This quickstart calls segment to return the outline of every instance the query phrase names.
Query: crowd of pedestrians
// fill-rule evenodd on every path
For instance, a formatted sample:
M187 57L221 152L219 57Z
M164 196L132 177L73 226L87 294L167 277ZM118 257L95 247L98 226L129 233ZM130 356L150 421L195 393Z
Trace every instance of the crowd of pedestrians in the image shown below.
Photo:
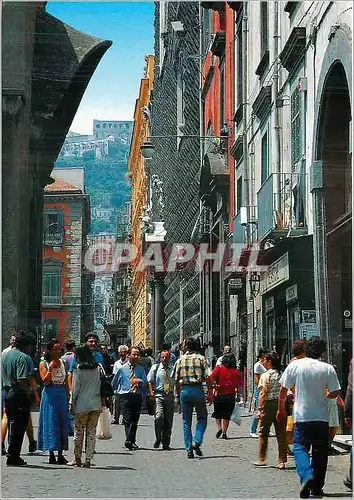
M230 346L224 346L222 355L214 361L213 369L200 349L199 342L193 338L186 339L180 347L179 358L164 344L155 361L150 350L142 352L137 346L120 345L116 356L112 356L104 343L100 344L96 334L88 333L82 346L76 347L74 341L67 340L64 354L58 339L51 339L39 364L39 375L42 389L40 398L33 364L34 338L22 332L11 336L9 347L2 352L2 384L3 408L2 425L2 455L7 454L7 466L25 466L26 462L20 456L25 431L29 436L29 453L38 450L49 452L49 463L90 468L95 451L96 431L102 409L110 408L114 424L119 424L121 416L125 432L124 447L130 451L138 449L137 434L141 412L145 407L154 417L155 449L171 450L171 437L175 412L181 413L185 451L188 459L203 456L202 448L208 417L207 405L215 405L211 417L216 421L216 439L227 439L230 420L244 392L244 380ZM258 468L267 465L268 438L273 425L278 448L277 469L286 469L287 455L293 455L301 484L300 498L307 498L311 495L322 495L332 441L339 424L337 407L343 407L346 426L350 426L352 417L352 362L345 401L339 397L340 387L335 368L321 359L326 349L326 344L320 337L313 337L309 341L299 340L292 345L293 357L287 367L282 367L279 353L262 348L254 366L254 400L255 414L251 422L250 435L258 440L258 459L253 463ZM30 410L32 404L40 405L37 441L34 436ZM69 449L69 435L74 435L74 455L69 462L63 453ZM352 489L352 456L344 485ZM192 413L196 412L196 428L192 429ZM8 431L8 447L6 451L5 440Z

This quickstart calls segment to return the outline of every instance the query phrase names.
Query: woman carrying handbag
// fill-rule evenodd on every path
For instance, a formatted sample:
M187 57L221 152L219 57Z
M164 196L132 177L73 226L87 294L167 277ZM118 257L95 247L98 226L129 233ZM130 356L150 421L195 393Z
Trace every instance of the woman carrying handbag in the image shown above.
M227 439L227 432L230 422L230 418L235 406L236 392L239 393L239 388L242 382L242 376L236 365L236 359L233 353L225 354L222 358L221 365L216 365L211 375L212 380L215 384L215 396L213 397L214 409L212 416L216 420L217 428L218 429L216 435L217 438Z

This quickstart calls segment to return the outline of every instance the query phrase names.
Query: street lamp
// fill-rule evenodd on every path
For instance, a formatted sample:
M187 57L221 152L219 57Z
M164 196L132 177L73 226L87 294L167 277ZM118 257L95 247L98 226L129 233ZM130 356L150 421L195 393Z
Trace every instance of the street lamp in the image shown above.
M253 271L250 277L250 288L251 294L254 298L255 297L259 294L260 288L260 277L259 273Z
M141 153L145 159L152 159L154 151L155 146L150 139L161 139L178 138L182 139L183 138L196 138L200 140L227 139L229 131L225 129L224 135L216 136L211 136L189 135L170 135L152 136L148 137L147 141L143 142L140 148Z
M48 246L52 246L54 252L56 253L60 252L65 232L64 226L57 222L56 222L49 224L45 229L43 234L43 238L44 246L47 246L47 243L51 243ZM47 236L47 232L49 232L49 230L55 227L61 228L60 229L60 233L58 232L51 232L50 235L50 239L48 242L46 238Z

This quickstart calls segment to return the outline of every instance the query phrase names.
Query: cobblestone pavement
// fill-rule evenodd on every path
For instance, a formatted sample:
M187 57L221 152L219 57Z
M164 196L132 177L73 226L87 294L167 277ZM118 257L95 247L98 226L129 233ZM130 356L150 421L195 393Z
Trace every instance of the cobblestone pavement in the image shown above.
M97 440L94 466L90 469L75 469L65 466L48 465L48 455L40 453L27 454L28 444L26 437L23 448L23 456L28 462L28 467L22 469L4 467L6 458L2 457L2 498L37 498L41 497L58 498L238 498L244 497L263 498L299 498L299 484L292 458L288 461L288 468L284 471L280 471L275 468L276 460L276 445L275 438L270 438L269 464L267 468L255 469L251 462L256 459L256 450L257 440L249 437L248 432L250 417L243 417L241 427L231 423L229 432L230 440L215 440L215 423L210 417L203 447L204 457L200 459L187 460L183 445L181 416L176 414L172 441L173 451L154 450L152 446L154 441L153 417L142 415L138 432L137 441L141 448L133 453L123 448L124 430L122 425L112 427L112 440ZM342 482L348 466L348 453L330 458L325 490L331 497L344 498L351 496ZM72 458L72 438L70 438L70 451L66 454L68 458ZM38 414L34 413L33 420L36 425L38 419Z

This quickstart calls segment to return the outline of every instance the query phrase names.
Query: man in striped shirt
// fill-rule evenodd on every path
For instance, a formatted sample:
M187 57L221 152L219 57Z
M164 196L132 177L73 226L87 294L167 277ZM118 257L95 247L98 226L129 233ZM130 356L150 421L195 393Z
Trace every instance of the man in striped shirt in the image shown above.
M208 387L208 401L212 401L212 383L210 377L210 369L205 357L197 353L198 346L196 340L192 338L187 338L184 347L185 354L178 359L173 370L173 374L175 381L176 402L182 412L183 427L185 447L188 458L194 458L194 451L197 456L202 456L201 446L204 434L207 424L207 411L203 383L206 382ZM195 434L193 440L191 427L192 423L192 415L195 407L197 418L197 422Z

